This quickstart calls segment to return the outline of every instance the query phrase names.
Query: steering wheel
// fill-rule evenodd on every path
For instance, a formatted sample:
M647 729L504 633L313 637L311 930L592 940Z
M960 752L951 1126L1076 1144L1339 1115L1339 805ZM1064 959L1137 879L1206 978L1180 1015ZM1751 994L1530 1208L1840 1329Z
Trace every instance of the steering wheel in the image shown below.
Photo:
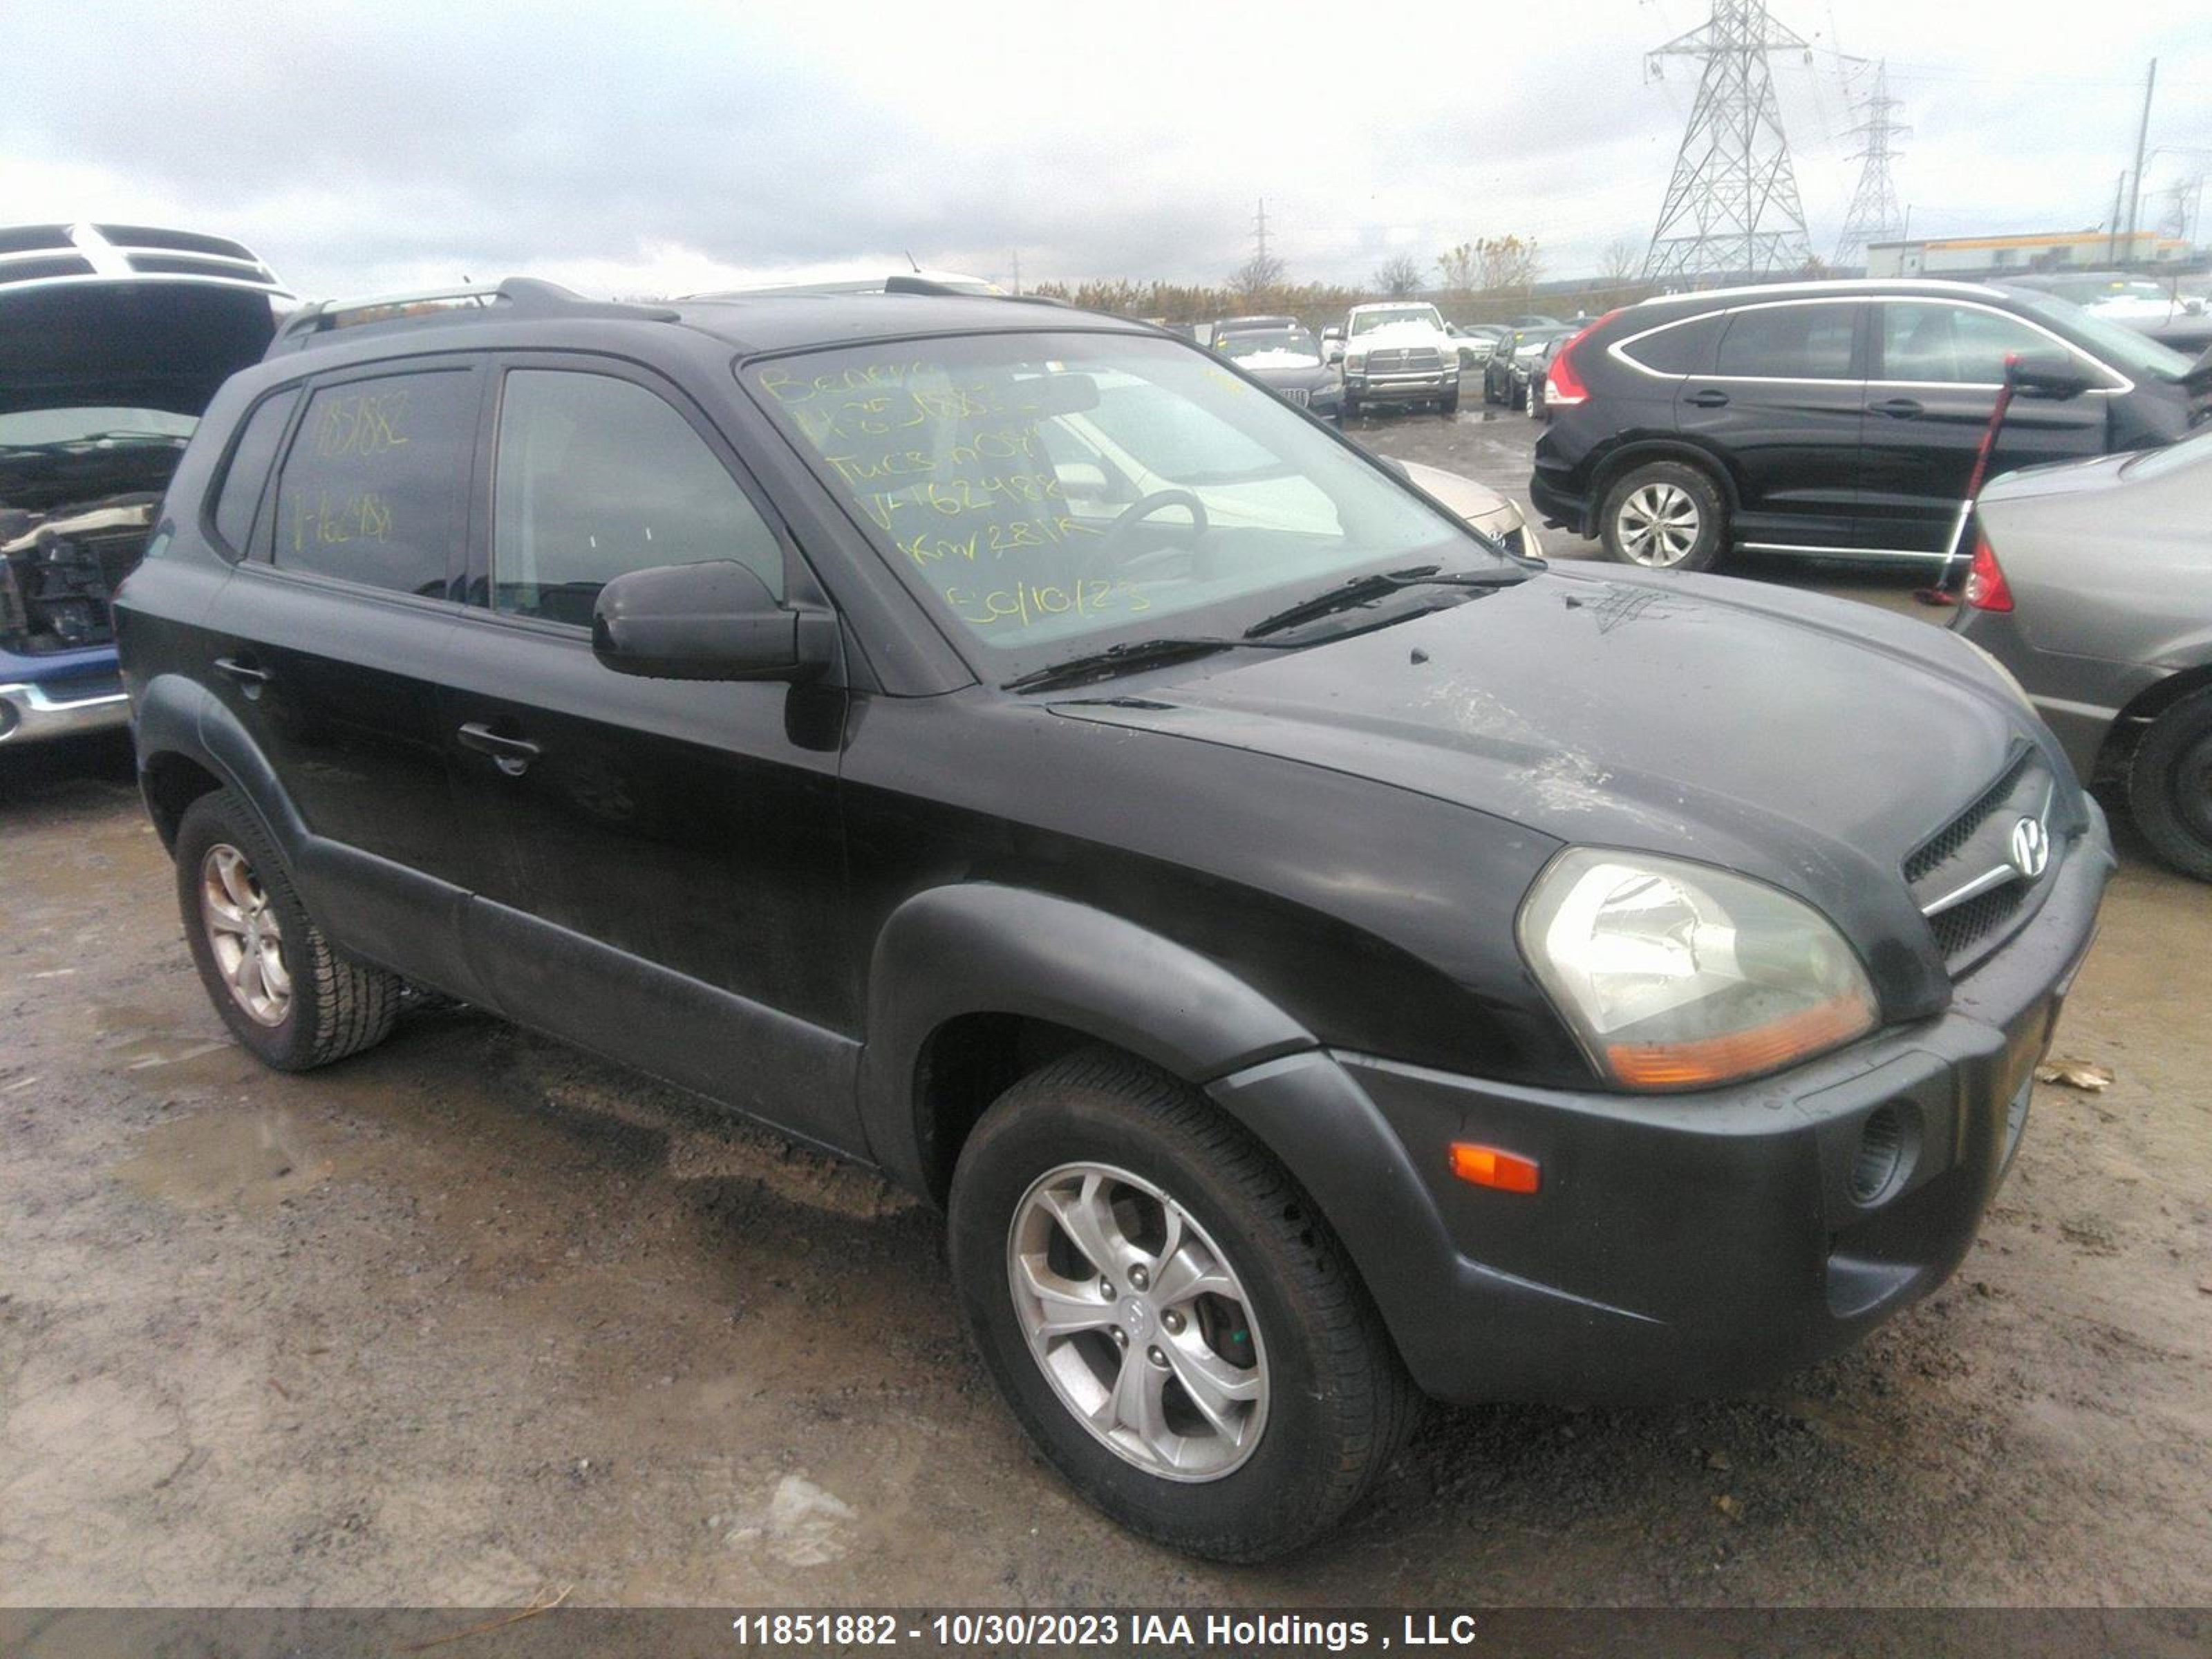
M1187 508L1192 518L1188 526L1162 525L1159 529L1196 541L1208 531L1208 518L1203 503L1197 495L1186 489L1170 489L1147 494L1120 514L1107 528L1097 550L1103 556L1117 553L1134 527L1154 514L1171 506Z

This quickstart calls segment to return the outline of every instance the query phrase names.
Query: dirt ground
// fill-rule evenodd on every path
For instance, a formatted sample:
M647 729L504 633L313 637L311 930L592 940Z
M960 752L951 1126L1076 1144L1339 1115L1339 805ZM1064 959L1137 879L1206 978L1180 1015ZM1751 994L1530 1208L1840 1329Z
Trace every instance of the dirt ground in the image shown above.
M519 1604L568 1586L574 1603L1475 1603L2168 1604L2203 1601L2212 1559L2212 891L2158 871L2121 825L2124 861L2057 1046L2116 1074L2103 1095L2042 1087L2019 1163L1958 1279L1850 1355L1759 1396L1606 1414L1520 1407L1437 1411L1371 1502L1306 1559L1256 1571L1198 1565L1132 1540L1078 1502L1024 1449L955 1328L936 1221L872 1182L729 1125L678 1097L465 1011L416 1015L380 1050L313 1077L266 1074L229 1042L189 969L167 862L133 796L126 749L112 743L0 755L0 855L9 925L0 936L0 1604ZM1526 472L1527 422L1463 415L1370 423L1376 447L1516 485ZM1911 609L1901 583L1824 575L1820 583Z

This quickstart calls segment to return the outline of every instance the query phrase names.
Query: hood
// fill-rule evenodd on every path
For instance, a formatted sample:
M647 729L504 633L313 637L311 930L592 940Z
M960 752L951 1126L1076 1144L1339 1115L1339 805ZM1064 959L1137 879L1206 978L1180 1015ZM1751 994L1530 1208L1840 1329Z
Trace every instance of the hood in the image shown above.
M1299 652L1210 659L1147 679L1127 702L1061 702L1056 712L1253 750L1439 797L1565 842L1658 851L1746 872L1812 900L1858 943L1881 981L1939 1006L1948 986L1910 957L1924 929L1899 873L1905 856L1975 799L2039 730L1969 650L1940 629L1858 605L1710 578L1584 575L1556 572L1405 622ZM2069 785L2062 821L2081 813Z
M74 407L109 406L151 409L197 417L229 374L259 361L275 331L271 295L239 286L169 279L0 286L0 414Z
M1517 507L1495 490L1472 479L1418 462L1400 462L1410 481L1474 527L1496 536L1523 525L1523 518Z
M1440 343L1455 351L1457 342L1430 324L1410 320L1383 324L1352 337L1345 343L1348 351L1358 351L1376 347L1392 348L1405 345L1422 346Z

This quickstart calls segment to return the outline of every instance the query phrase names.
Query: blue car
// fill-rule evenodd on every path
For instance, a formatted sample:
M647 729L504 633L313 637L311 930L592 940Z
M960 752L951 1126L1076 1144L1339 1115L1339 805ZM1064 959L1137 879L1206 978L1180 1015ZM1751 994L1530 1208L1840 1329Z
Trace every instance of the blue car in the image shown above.
M129 708L117 670L108 596L142 556L168 480L200 416L228 376L260 358L293 296L249 249L223 238L149 227L82 223L0 228L0 744L9 746L125 724Z

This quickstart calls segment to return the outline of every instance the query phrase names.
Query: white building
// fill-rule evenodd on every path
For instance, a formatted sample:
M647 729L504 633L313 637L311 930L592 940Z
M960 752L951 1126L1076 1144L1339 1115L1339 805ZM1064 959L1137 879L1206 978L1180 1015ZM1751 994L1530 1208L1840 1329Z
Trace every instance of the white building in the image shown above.
M1869 242L1866 248L1869 277L1974 277L2067 269L2099 269L2177 262L2190 252L2186 241L2142 229L2132 236L2101 231L2064 232L1986 237L1930 239Z

